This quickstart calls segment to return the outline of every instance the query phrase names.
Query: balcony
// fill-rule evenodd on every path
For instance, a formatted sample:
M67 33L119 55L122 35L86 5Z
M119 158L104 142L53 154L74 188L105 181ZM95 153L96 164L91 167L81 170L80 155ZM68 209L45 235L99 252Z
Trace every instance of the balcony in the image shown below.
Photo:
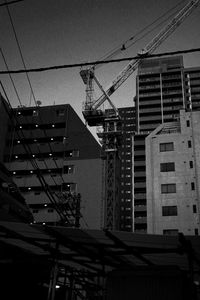
M147 217L136 217L138 218L134 218L134 223L137 224L146 224L147 222Z

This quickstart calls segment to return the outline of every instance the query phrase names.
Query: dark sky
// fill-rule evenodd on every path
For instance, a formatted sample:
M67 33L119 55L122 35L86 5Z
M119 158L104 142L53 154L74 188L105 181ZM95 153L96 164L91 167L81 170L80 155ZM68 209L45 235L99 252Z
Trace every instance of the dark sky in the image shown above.
M130 37L149 24L176 4L181 0L55 0L25 0L9 6L27 68L41 67L52 65L82 62L98 59ZM53 71L38 74L31 74L30 77L36 99L41 101L43 105L70 103L81 117L82 102L85 98L84 86L79 74L79 68L74 69ZM200 7L198 7L160 47L157 52L182 50L192 48L200 47ZM22 68L22 64L9 20L7 12L5 7L0 7L0 46L3 51L10 69ZM117 107L131 106L133 97L135 93L135 79L133 75L111 98ZM122 70L126 63L119 63L100 67L97 71L97 77L105 88L117 74ZM13 77L23 104L29 106L30 100L32 105L31 93L25 75L15 75ZM150 41L162 27L158 27L156 31L130 48L119 57L133 56ZM15 107L19 104L7 75L0 75L10 99L11 104ZM184 60L186 66L200 66L200 53L185 55ZM4 71L5 67L2 58L0 58L0 69ZM183 5L188 1L182 1Z

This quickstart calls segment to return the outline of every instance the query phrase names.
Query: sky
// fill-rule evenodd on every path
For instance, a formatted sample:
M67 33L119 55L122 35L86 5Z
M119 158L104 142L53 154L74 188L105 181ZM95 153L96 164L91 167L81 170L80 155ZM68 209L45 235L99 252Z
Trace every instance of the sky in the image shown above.
M55 0L25 0L8 6L10 11L26 65L26 68L37 68L41 67L93 61L99 59L131 37L135 36L139 31L150 24L157 18L179 3L183 5L189 1L170 0ZM85 87L79 73L81 68L68 69L29 74L35 97L44 105L65 104L69 103L83 121L82 104L85 99ZM182 50L200 47L200 5L176 30L154 53ZM0 45L10 69L22 69L23 67L16 41L13 33L8 14L5 6L0 6ZM135 93L135 73L112 95L111 99L116 107L123 107L132 106ZM103 87L106 88L125 66L127 62L101 65L96 71L96 75ZM25 74L15 74L13 78L22 104L26 106L34 105L33 99ZM162 25L134 45L113 58L121 58L135 56L159 31L165 25ZM17 98L8 75L0 75L1 80L7 93L12 106L16 107L20 104ZM200 66L200 52L184 55L184 67ZM2 57L0 57L0 70L6 70ZM90 128L91 132L95 134L95 130ZM5 2L0 0L0 4Z

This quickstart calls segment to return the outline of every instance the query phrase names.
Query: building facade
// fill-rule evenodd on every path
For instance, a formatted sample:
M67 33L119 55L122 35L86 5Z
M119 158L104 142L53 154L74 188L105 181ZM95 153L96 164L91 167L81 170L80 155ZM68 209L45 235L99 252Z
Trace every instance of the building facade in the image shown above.
M148 233L157 234L176 234L180 231L186 235L198 235L200 231L200 155L199 151L200 147L200 111L190 112L185 112L183 109L180 113L180 121L176 122L166 123L159 126L146 138L146 176L147 180L146 184L147 194L147 215Z
M120 173L120 185L119 189L120 203L120 214L119 229L122 231L132 231L133 229L132 217L133 211L133 196L132 167L132 136L136 129L135 111L135 107L127 107L123 108L118 108L121 119L122 133L121 144L119 145L120 167L121 168Z
M71 106L67 104L42 107L20 107L13 110L13 121L16 126L11 126L11 130L7 140L7 144L10 151L6 151L4 158L6 166L12 174L14 182L16 183L33 213L35 222L46 224L59 224L61 220L67 225L75 225L74 222L79 226L91 228L101 228L101 222L102 166L100 155L101 147L80 119Z
M199 86L200 80L200 68L184 68L183 60L183 56L172 57L151 59L143 60L138 69L138 74L136 80L136 96L134 101L136 110L136 132L133 138L133 184L134 188L133 197L134 201L133 206L133 231L140 233L147 232L147 211L148 207L147 202L146 173L146 162L145 139L151 132L161 124L169 122L176 122L179 118L179 113L180 109L191 110L198 110L200 107L200 90Z

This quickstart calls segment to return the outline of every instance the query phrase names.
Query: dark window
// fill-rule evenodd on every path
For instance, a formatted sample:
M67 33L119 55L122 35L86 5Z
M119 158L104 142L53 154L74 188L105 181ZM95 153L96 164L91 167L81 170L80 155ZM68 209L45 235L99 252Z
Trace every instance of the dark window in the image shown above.
M178 235L178 229L164 229L163 232L164 235Z
M191 148L192 146L192 144L190 140L188 142L188 148Z
M38 195L42 194L40 193L42 192L36 192L33 194Z
M160 166L160 171L162 172L166 172L175 171L175 163L173 162L169 162L167 163L161 163Z
M196 205L193 205L193 213L196 213L197 212L197 208Z
M169 142L171 143L160 143L160 152L173 151L174 150L174 146L173 142Z
M195 228L195 235L198 235L198 230L199 229Z
M177 216L177 206L163 206L162 209L162 216Z
M195 183L193 182L191 182L191 189L194 190L195 190Z
M53 213L54 211L54 209L50 208L49 210L48 208L48 213Z
M37 209L33 209L33 213L38 213L40 211Z
M176 184L161 184L161 192L162 194L169 193L176 193Z
M188 120L186 121L187 127L190 127L190 121Z
M193 161L191 161L189 162L190 168L193 168Z

